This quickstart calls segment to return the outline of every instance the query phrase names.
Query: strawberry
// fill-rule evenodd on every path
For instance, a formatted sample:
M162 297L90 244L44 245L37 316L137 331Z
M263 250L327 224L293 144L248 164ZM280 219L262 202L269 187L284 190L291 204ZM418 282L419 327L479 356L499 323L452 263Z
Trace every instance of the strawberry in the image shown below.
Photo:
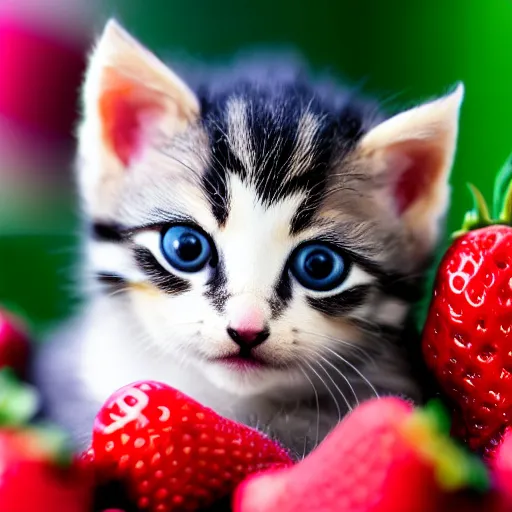
M221 417L212 410L204 407L187 396L164 384L152 381L142 381L121 388L108 399L95 419L90 450L84 456L84 460L94 467L100 486L110 481L122 482L133 502L139 509L155 512L165 512L177 510L193 510L212 505L217 500L230 494L238 483L249 474L273 467L284 467L292 464L290 457L282 448L255 430Z
M92 503L93 490L92 486L93 482L91 471L86 467L73 460L65 449L65 440L61 433L48 427L27 426L26 422L32 417L38 402L35 390L27 386L21 386L15 379L12 372L4 370L0 373L0 511L5 512L90 512Z
M17 430L6 429L0 430L0 510L7 512L90 512L92 504L92 480L89 476L89 470L70 461L65 464L59 459L58 450L52 444L54 437L53 432L41 429L26 428Z
M499 506L495 507L498 510L508 512L512 511L512 432L508 432L503 435L502 443L496 448L495 457L492 462L492 469L494 484L499 491L499 498L498 502Z
M484 492L488 486L488 476L485 467L475 458L454 445L447 435L445 421L440 421L435 408L415 412L408 403L396 398L384 398L367 401L357 408L338 425L316 450L295 466L248 477L236 490L233 503L235 512L412 512L442 512L453 508L469 512L471 504L463 494L454 492L472 486Z
M493 221L482 196L474 187L470 186L475 200L475 208L466 215L463 229L458 232L440 264L436 275L433 294L423 333L422 347L425 360L446 396L452 401L456 431L473 448L490 454L499 441L502 429L512 423L512 191L512 165L506 165L499 174L495 192ZM504 190L504 201L499 200Z
M26 330L19 319L14 317L13 315L4 310L0 309L0 368L10 367L14 369L18 375L22 376L26 373L30 350L29 338Z

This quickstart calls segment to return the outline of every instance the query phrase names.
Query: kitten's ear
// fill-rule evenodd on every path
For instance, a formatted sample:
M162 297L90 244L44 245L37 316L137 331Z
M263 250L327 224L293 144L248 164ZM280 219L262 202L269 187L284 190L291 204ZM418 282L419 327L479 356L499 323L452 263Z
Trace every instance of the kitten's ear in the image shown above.
M86 186L103 180L101 175L94 176L95 173L108 173L107 182L114 175L126 170L141 154L156 133L172 136L191 123L198 116L199 106L197 98L184 82L154 55L147 50L131 36L114 20L109 20L91 55L83 89L83 118L79 133L79 150L81 158L87 160L87 168L83 171L94 175L82 176L82 183Z
M399 217L421 253L430 252L437 241L440 227L439 223L446 213L449 197L449 177L455 154L457 140L460 108L464 93L463 85L459 84L455 90L449 95L401 113L383 122L372 129L361 139L359 146L359 154L364 164L383 186L379 199Z

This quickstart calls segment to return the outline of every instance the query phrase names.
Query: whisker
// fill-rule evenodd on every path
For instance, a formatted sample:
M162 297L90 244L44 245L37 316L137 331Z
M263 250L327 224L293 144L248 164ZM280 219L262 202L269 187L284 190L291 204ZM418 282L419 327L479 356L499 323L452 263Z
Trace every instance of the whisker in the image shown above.
M338 368L330 361L319 353L314 350L309 349L309 353L313 354L316 357L320 358L327 364L338 374L339 374L346 383L355 399L357 405L359 405L359 400L357 394L348 377ZM354 409L350 402L346 396L329 373L325 368L319 361L315 361L322 369L327 375L343 398L346 405L350 412Z
M364 374L351 363L329 347L325 346L324 345L323 349L327 350L349 367L360 376L363 381L368 385L377 398L379 398L379 394L373 385Z
M301 458L302 461L306 456L307 448L307 436L304 436L303 452Z
M363 347L359 346L352 342L331 336L311 331L304 330L301 328L297 329L302 333L307 335L314 336L332 341L345 346L352 350L361 354L358 358L362 362L366 361L372 363L373 359L367 352Z
M320 412L319 397L318 392L313 382L309 376L307 374L303 367L299 363L299 367L302 372L311 385L313 389L315 396L317 413L316 428L316 434L314 447L315 449L319 442L320 418Z
M373 336L382 336L382 329L381 325L366 318L361 317L356 315L352 316L353 322L356 322L358 329L362 330L367 334Z
M305 361L305 363L310 369L318 378L320 381L325 387L332 398L335 404L338 414L338 422L340 422L342 417L341 409L339 405L338 401L335 396L331 389L320 375L313 367L311 364ZM332 382L332 379L324 369L324 372L328 375ZM343 394L341 395L345 398ZM320 366L322 369L324 368Z
M349 379L345 376L343 372L333 364L326 358L319 354L317 355L327 364L332 367L334 371L335 371L344 379L351 391L354 396L357 405L359 405L359 400L355 391ZM348 400L345 396L340 390L350 411L353 409ZM333 381L337 387L336 383Z

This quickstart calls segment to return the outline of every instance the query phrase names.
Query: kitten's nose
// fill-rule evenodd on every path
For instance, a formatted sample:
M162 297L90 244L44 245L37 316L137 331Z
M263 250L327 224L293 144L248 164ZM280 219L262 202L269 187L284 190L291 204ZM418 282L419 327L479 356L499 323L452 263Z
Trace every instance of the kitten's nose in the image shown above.
M229 327L227 329L228 334L234 342L238 344L242 348L253 348L259 345L265 341L270 335L270 331L266 328L262 330L257 331L253 330L239 330Z
M228 320L227 333L236 344L245 349L253 348L261 344L268 338L270 334L266 320L266 315L262 308L252 296L248 295L233 297L228 306Z

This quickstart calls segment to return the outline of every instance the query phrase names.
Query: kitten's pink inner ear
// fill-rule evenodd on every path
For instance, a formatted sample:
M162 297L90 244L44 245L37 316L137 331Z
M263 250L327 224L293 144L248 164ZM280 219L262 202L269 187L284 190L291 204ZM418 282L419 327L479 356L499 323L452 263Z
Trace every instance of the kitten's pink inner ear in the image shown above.
M408 141L388 149L390 153L391 164L395 171L396 180L393 187L395 203L398 213L402 214L418 201L423 196L428 195L432 184L436 182L442 169L441 155L439 151L423 142L414 143L413 141Z
M165 108L164 97L156 91L147 88L135 81L118 74L114 69L106 71L104 79L104 89L99 101L99 110L102 123L104 140L107 145L126 167L141 153L145 136L151 127L155 125L157 118L163 114Z

